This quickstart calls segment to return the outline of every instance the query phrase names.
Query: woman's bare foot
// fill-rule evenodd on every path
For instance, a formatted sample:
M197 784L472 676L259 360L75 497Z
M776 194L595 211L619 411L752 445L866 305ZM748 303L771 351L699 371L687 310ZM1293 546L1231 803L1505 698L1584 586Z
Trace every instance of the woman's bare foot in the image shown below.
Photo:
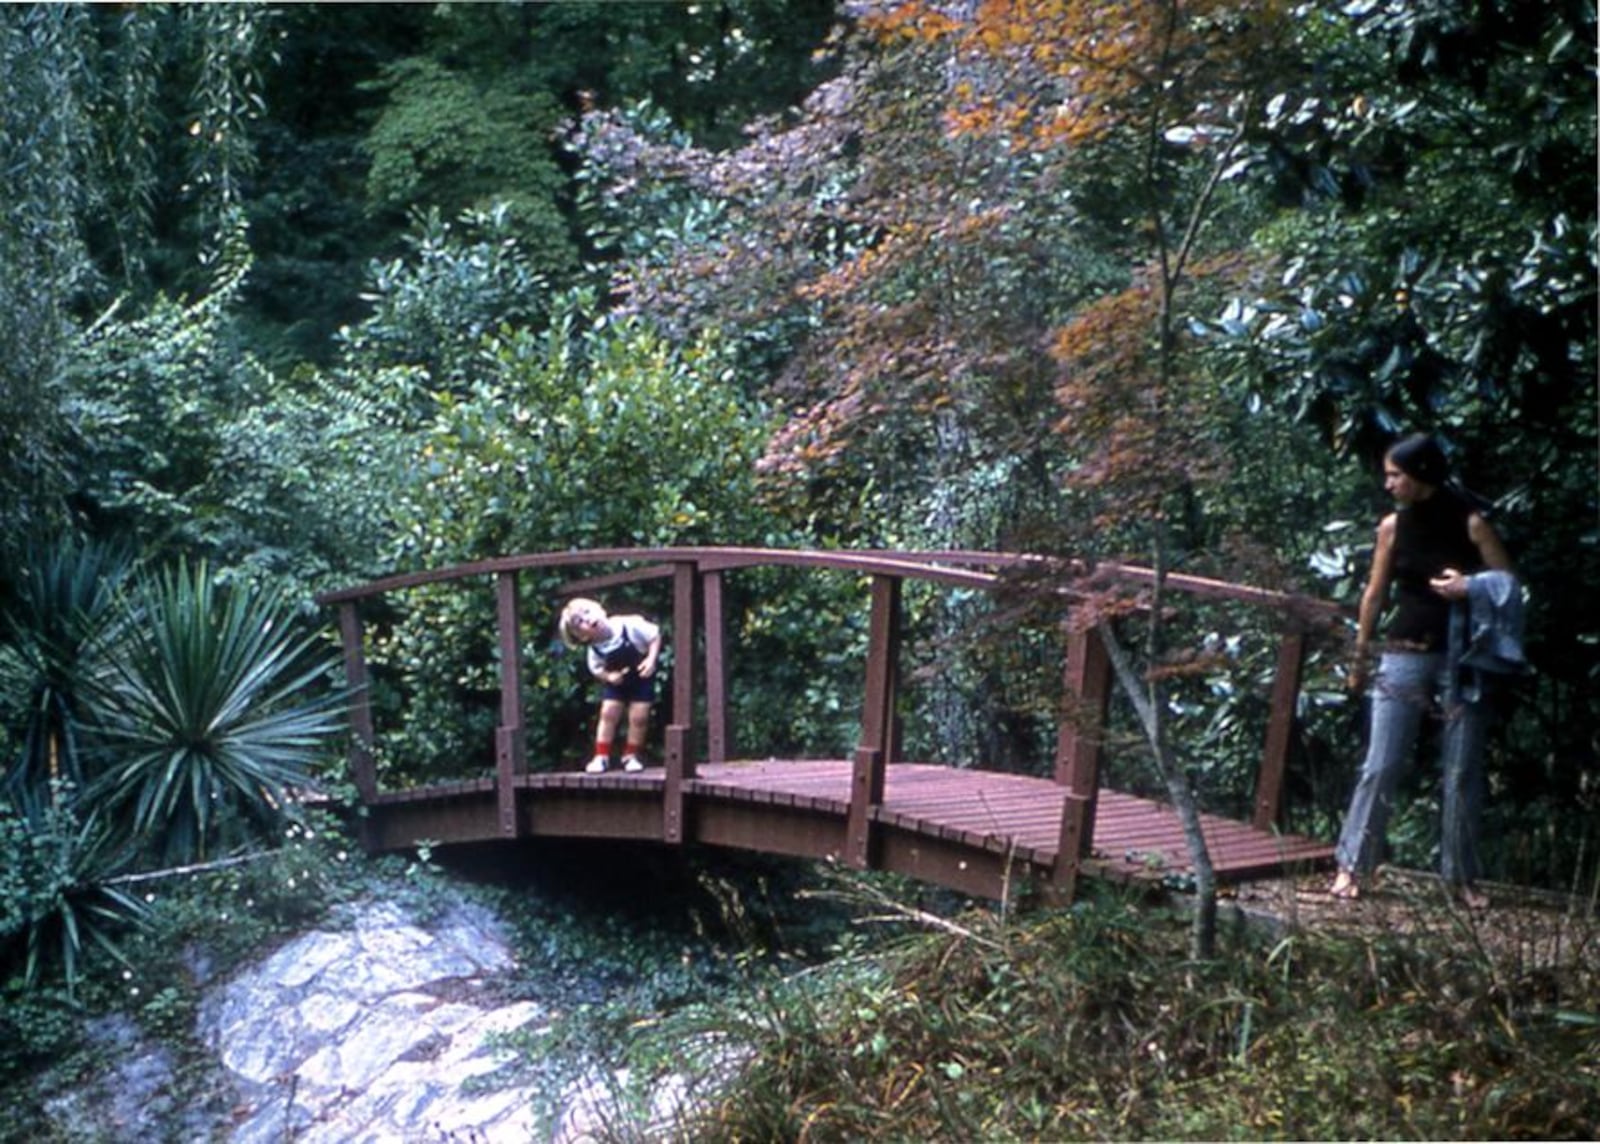
M1335 878L1329 889L1330 896L1341 899L1354 900L1360 897L1360 885L1351 871L1341 869L1337 873Z

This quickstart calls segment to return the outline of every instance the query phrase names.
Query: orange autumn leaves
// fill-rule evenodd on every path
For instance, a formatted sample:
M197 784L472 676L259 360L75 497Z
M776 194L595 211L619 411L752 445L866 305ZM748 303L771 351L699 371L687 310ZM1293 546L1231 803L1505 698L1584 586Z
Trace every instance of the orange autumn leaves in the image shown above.
M1269 49L1290 18L1285 4L1274 0L979 0L968 19L953 18L945 6L923 0L910 0L869 17L864 24L887 42L900 40L949 46L959 73L944 120L949 132L999 134L1012 148L1037 149L1093 143L1151 114L1153 100L1185 111L1205 103L1205 92L1238 88L1238 74Z
M1080 308L1051 338L1050 350L1060 369L1055 394L1060 414L1054 429L1070 439L1094 444L1081 455L1070 479L1073 485L1107 494L1106 520L1135 518L1158 519L1171 492L1218 474L1225 461L1210 443L1196 436L1194 428L1205 423L1201 392L1175 378L1162 376L1155 339L1158 324L1159 292L1146 274L1125 290L1100 297Z

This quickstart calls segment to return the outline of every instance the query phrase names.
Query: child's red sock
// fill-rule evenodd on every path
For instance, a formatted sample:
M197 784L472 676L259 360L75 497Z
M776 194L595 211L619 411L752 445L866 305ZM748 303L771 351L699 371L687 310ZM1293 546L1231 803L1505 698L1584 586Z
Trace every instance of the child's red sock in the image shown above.
M596 741L594 752L594 757L601 758L609 758L611 751L611 743L604 741Z

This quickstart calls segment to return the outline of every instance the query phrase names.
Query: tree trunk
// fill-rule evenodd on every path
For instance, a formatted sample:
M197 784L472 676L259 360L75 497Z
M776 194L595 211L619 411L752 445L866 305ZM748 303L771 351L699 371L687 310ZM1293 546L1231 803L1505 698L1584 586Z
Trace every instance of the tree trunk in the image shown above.
M1215 952L1217 906L1215 872L1203 834L1197 800L1186 770L1173 755L1164 731L1165 688L1158 680L1147 683L1140 677L1131 656L1109 623L1100 630L1119 685L1133 704L1158 773L1166 787L1183 829L1194 878L1196 899L1190 938L1190 956L1196 960L1210 958ZM1157 625L1160 619L1155 615L1150 622Z

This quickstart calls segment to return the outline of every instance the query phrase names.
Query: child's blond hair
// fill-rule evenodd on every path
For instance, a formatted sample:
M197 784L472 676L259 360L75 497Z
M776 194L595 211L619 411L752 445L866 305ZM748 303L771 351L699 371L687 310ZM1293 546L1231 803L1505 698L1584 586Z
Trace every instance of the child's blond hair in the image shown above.
M567 602L562 611L558 625L559 637L567 647L575 649L586 646L584 642L578 639L570 627L575 617L582 613L597 614L603 618L606 613L602 605L597 601L584 597L575 597Z

